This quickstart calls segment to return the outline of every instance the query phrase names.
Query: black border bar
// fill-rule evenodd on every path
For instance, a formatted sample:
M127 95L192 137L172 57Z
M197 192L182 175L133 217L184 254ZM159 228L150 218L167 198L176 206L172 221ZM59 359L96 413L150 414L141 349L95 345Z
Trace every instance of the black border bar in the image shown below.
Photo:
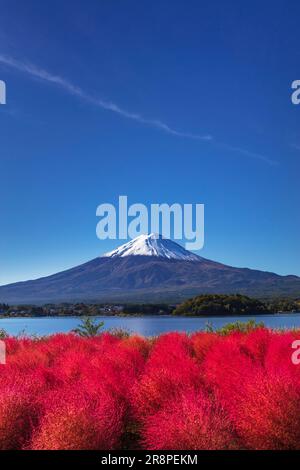
M68 466L106 468L114 466L134 469L144 465L149 468L153 466L170 467L176 467L180 466L192 468L201 467L212 464L236 466L256 464L267 464L274 463L278 465L291 463L292 464L300 462L300 450L294 451L172 451L86 451L0 451L0 465L9 464L34 465L44 466L53 468L54 465L67 464Z

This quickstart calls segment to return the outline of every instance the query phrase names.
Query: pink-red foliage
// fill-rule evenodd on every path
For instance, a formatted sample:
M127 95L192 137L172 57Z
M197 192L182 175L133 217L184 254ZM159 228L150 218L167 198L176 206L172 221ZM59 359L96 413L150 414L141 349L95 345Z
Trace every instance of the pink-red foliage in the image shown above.
M214 333L197 332L191 336L191 342L192 346L195 356L199 362L202 362L206 356L207 353L214 344L221 340L220 336L218 334Z
M242 347L243 334L235 333L224 338L218 342L209 350L203 363L203 373L205 377L205 383L218 399L221 404L228 410L235 407L237 402L243 394L244 381L252 377L256 370L261 367L253 359L250 355L246 354Z
M109 393L90 393L86 390L75 387L71 388L66 387L58 392L47 395L47 403L45 403L45 413L41 420L39 425L33 434L30 448L37 450L78 450L82 449L97 450L114 449L120 447L121 438L123 429L123 409Z
M300 448L300 392L299 385L291 378L290 374L286 374L280 371L276 372L260 371L244 383L243 393L236 405L232 410L231 415L245 448L261 450L291 450Z
M12 450L21 449L29 441L33 428L37 425L40 412L40 407L38 401L36 401L26 393L21 391L19 387L8 387L1 391L0 402L0 450Z
M183 391L190 390L196 390L203 385L202 375L198 364L192 354L192 346L190 340L186 335L175 333L170 333L160 337L155 344L151 352L145 367L144 373L134 387L131 400L135 415L139 418L144 419L160 410L162 406L179 396Z
M122 337L106 333L94 338L82 338L72 334L59 334L44 339L6 338L7 365L0 365L0 449L114 449L143 447L147 449L231 449L235 448L256 449L300 449L300 367L292 363L292 343L298 336L296 332L280 333L261 328L247 333L234 333L224 336L213 333L196 333L190 336L178 333L169 333L154 339L146 339L138 336Z
M154 415L148 417L143 429L142 438L145 449L152 450L180 450L184 449L195 450L236 449L238 446L238 441L233 427L225 413L219 406L215 404L202 392L185 392L178 398L170 402Z

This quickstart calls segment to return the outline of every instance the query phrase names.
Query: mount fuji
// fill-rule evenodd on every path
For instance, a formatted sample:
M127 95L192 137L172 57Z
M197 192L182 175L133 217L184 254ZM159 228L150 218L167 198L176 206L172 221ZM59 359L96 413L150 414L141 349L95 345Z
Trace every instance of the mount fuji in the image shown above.
M238 293L262 297L281 296L300 297L300 278L292 275L286 276L281 276L274 273L243 268L236 268L203 258L186 250L180 245L158 234L142 235L112 251L83 264L59 273L38 279L0 286L0 303L21 304L36 304L66 302L147 302L151 303L160 302L179 302L189 297L203 293Z

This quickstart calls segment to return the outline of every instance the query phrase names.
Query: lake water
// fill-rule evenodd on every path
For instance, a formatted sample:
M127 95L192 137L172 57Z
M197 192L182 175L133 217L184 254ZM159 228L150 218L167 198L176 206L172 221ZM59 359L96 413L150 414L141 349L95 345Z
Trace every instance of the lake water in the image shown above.
M117 317L105 316L97 317L97 320L104 321L104 329L107 330L113 328L124 328L132 333L137 333L146 336L156 335L172 331L182 331L191 332L205 329L208 322L216 329L230 322L254 320L264 323L266 327L275 328L291 328L296 327L300 328L300 313L287 314L283 314L260 316L218 317L209 317L193 318L181 317L159 316L135 317ZM0 329L3 329L11 335L16 335L22 332L28 334L47 335L60 332L68 332L75 328L81 321L81 317L44 317L42 318L4 318L0 319Z

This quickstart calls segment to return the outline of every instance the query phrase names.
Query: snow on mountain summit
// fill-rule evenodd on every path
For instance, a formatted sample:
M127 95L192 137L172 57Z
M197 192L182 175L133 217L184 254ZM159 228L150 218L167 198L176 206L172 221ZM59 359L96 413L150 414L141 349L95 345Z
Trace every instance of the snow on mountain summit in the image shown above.
M186 250L178 244L157 234L152 233L148 235L141 235L110 252L104 254L103 257L107 257L112 258L116 257L137 256L149 256L190 261L199 261L202 259L195 254Z

